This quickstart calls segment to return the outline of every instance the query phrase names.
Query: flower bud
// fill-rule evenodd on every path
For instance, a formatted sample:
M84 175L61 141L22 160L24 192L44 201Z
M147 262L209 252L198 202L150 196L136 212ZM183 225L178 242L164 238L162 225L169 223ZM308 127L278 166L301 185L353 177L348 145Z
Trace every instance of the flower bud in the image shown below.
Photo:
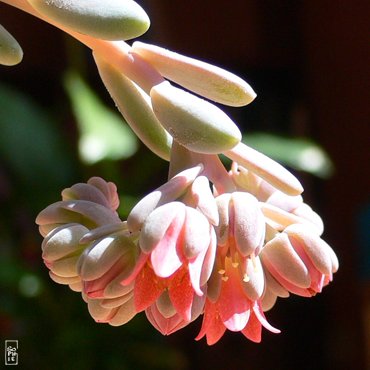
M265 233L265 222L257 200L253 195L245 192L235 192L231 194L223 194L216 199L219 208L220 222L216 229L219 245L225 245L230 238L233 238L236 246L240 254L244 257L246 257L253 253L258 254L263 242Z
M129 321L135 316L137 312L135 308L134 301L132 294L127 301L126 299L120 306L112 308L106 305L106 300L96 299L92 299L86 298L88 305L88 309L90 314L96 322L108 323L113 326L118 326L126 324Z
M135 2L131 0L74 0L28 0L29 3L39 12L62 26L69 28L82 34L86 34L99 39L114 40L125 40L134 38L140 36L148 30L150 24L150 20L144 10Z
M338 261L335 255L331 253L331 247L322 239L317 235L313 233L306 227L304 225L294 224L287 227L284 231L288 236L295 250L299 253L303 252L307 255L314 266L320 273L328 276L337 271L338 267Z
M122 233L117 233L117 234L109 236L95 242L87 249L84 252L81 256L79 262L79 274L84 281L88 281L98 279L109 271L115 263L125 255L129 253L136 248L135 244L127 237Z
M91 177L87 183L79 183L67 188L62 191L62 197L63 201L70 200L84 200L96 203L114 211L116 211L119 205L119 198L117 193L117 189L115 184L111 182L107 182L101 178L97 177Z
M56 282L60 284L69 285L72 290L81 291L82 287L81 283L81 279L78 275L77 262L85 246L80 243L80 239L89 231L86 227L78 224L66 224L55 229L46 236L42 244L42 256L45 264L50 270L49 276Z
M148 216L155 208L167 203L175 200L183 195L198 175L203 169L203 165L199 165L185 170L179 173L164 184L140 200L132 210L129 215L127 220L127 224L131 232L139 231Z
M243 192L234 192L231 197L230 206L230 214L232 211L232 216L228 216L233 220L233 228L232 233L235 238L235 242L238 249L242 256L247 256L253 253L258 254L264 240L265 230L265 221L257 200L253 195Z
M278 278L280 276L285 280L294 285L301 288L307 288L311 285L311 280L309 272L307 268L297 253L292 246L286 233L281 233L276 236L265 245L261 253L261 257L263 262L272 275L280 282Z
M23 51L15 38L0 24L0 64L8 66L12 66L20 63L23 57Z
M267 289L266 290L261 300L261 307L264 312L269 311L275 304L277 300L277 295L274 294L271 290Z
M50 231L61 224L68 223L79 223L90 229L103 225L121 222L117 214L111 210L99 204L83 200L77 200L75 201L60 201L52 204L39 213L36 219L36 223L39 225L40 233L44 236Z
M42 255L43 259L49 262L58 260L67 256L79 254L85 247L84 245L80 244L80 240L89 230L85 226L78 224L66 224L55 229L46 236L42 243L41 247L43 252Z
M293 224L286 228L282 233L278 234L266 244L261 253L262 263L275 280L285 289L295 294L308 297L322 291L322 288L332 280L332 274L338 270L338 261L336 255L328 245L318 235L305 225L299 224ZM266 273L268 287L270 283L268 274Z
M294 224L301 224L310 229L314 234L320 235L322 231L322 224L316 224L312 222L308 219L296 215L295 212L291 213L284 210L271 204L260 202L261 209L268 223L274 227L277 231L283 231L287 227Z
M252 88L243 80L237 76L223 69L201 61L175 53L160 47L139 42L134 42L132 48L134 52L140 54L149 62L165 77L200 95L216 102L232 106L241 106L246 105L252 102L256 96Z
M208 154L218 154L224 151L231 149L241 141L241 133L233 121L222 111L214 105L170 84L166 81L153 87L150 93L154 112L157 117L166 130L182 145L191 151Z

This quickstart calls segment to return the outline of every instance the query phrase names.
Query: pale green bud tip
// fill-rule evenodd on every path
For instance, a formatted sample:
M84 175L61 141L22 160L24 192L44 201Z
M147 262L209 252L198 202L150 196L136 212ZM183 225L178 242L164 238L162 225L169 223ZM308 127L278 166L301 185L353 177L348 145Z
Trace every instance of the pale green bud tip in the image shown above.
M62 25L80 33L89 35L97 38L109 40L125 40L137 37L145 33L148 29L150 25L150 21L144 10L135 2L131 0L77 0L27 0L37 11Z
M161 123L164 127L173 137L179 143L191 151L208 154L218 154L234 147L241 141L241 134L238 128L232 120L222 111L214 105L191 94L181 89L173 87L169 82L164 82L153 87L150 93L154 112Z
M138 53L148 61L165 77L206 98L222 104L239 107L250 103L255 99L256 94L249 84L234 74L208 63L176 53L154 45L147 44L140 42L135 42L132 47L134 52Z
M20 46L16 40L4 27L0 25L0 64L8 66L12 66L20 63L23 57L23 52Z

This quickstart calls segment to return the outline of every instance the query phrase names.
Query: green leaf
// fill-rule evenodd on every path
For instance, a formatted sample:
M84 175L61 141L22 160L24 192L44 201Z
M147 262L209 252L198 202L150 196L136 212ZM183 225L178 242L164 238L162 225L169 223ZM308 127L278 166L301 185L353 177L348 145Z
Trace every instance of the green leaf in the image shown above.
M323 148L313 141L307 138L291 138L265 133L251 133L243 137L243 142L248 145L281 163L297 170L304 171L319 177L322 178L328 178L334 173L334 166L328 155Z
M93 164L102 160L117 160L127 158L131 156L136 152L138 145L136 137L128 127L120 115L106 107L99 98L83 81L76 73L67 73L65 80L65 86L68 94L71 100L77 123L80 134L79 143L79 152L82 160L88 164Z

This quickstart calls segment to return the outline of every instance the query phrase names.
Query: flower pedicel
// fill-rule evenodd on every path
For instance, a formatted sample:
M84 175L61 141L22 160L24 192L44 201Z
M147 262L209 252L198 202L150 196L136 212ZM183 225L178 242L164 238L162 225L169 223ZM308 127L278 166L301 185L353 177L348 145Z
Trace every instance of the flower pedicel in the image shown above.
M280 332L268 322L264 313L272 308L279 297L285 298L292 294L310 297L320 292L331 280L338 267L338 260L333 250L321 237L323 230L322 220L302 199L303 188L297 179L278 163L242 143L239 129L224 112L208 100L237 107L251 103L256 95L247 83L233 74L222 69L159 47L135 41L131 46L124 41L141 35L149 28L149 19L143 9L132 0L114 0L98 1L1 0L60 28L91 48L102 80L123 116L136 134L151 151L169 162L169 181L144 197L131 211L126 221L122 221L117 213L119 199L115 185L97 177L64 190L60 201L45 208L35 219L43 236L42 257L53 280L81 293L94 320L116 326L125 324L142 310L155 328L165 335L175 332L201 316L203 325L196 339L205 337L209 345L216 343L227 330L239 332L256 343L261 340L262 327L274 333ZM22 58L21 48L7 30L0 26L0 63L7 65L17 64ZM222 154L232 160L231 169L227 170L220 161ZM187 90L173 86L170 80Z

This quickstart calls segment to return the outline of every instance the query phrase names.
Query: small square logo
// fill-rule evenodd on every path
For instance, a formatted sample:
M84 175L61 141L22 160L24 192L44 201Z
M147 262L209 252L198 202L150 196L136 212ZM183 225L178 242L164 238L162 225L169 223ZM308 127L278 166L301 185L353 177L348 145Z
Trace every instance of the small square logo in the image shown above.
M18 340L5 340L5 365L18 365Z

